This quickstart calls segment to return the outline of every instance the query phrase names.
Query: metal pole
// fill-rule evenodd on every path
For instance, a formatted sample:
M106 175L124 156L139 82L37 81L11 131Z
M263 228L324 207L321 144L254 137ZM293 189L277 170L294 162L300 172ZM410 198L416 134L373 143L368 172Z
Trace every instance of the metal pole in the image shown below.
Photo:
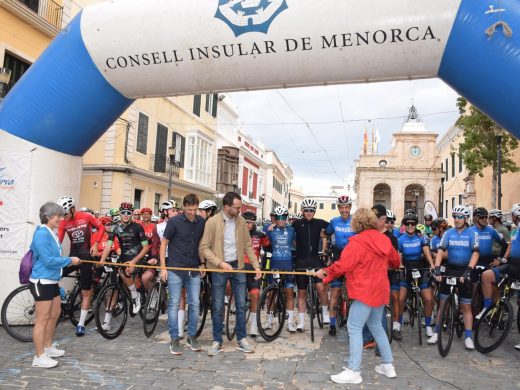
M502 196L501 189L501 174L502 156L501 149L502 135L498 135L496 136L497 144L497 161L498 159L497 166L497 185L498 189L497 200L497 208L501 210L501 200Z

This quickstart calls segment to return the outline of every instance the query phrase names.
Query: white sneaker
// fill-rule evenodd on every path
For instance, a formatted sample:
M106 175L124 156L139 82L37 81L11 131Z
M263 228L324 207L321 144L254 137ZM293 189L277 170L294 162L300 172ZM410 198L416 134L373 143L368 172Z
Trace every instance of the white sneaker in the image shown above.
M437 333L433 333L433 334L429 339L428 337L427 343L431 345L436 344L437 344L438 339L438 335Z
M362 383L362 379L360 371L354 371L349 368L344 367L344 371L340 372L339 374L333 375L329 378L335 383L342 384L358 384Z
M258 331L256 322L252 322L250 326L250 335L252 338L256 338L258 335Z
M46 353L43 353L40 357L34 356L32 365L33 367L48 368L52 368L57 366L59 362L55 360L46 355Z
M296 328L293 323L288 323L287 328L288 331L292 333L296 332L297 329Z
M434 333L432 328L431 326L427 326L426 329L426 333L427 337L432 337Z
M383 364L376 366L375 369L376 372L385 376L388 378L396 378L396 374L395 367L391 364Z
M473 341L470 336L464 339L465 344L465 348L468 350L474 350L475 348Z
M330 317L328 312L324 312L323 315L323 323L325 324L329 324L330 322Z
M273 327L274 318L272 314L269 314L266 322L264 323L263 328L271 330Z
M513 347L517 350L520 350L520 344L518 344Z
M56 343L54 343L50 346L52 347L46 348L44 350L45 354L50 358L54 358L61 357L65 355L65 350L61 350L57 348L58 344Z
M133 305L133 309L132 309L134 314L135 314L139 313L141 306L140 296L139 294L135 297L137 298L132 299Z
M299 332L304 332L304 325L303 323L299 323L296 328L296 331Z

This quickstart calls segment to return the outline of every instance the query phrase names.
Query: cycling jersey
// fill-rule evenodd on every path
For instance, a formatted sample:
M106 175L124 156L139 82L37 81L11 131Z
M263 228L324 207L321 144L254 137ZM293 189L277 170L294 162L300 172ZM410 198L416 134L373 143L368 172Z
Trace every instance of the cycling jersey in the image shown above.
M266 247L269 246L269 241L267 237L263 231L260 231L253 228L250 232L252 246L255 253L258 259L260 256L260 251L262 247ZM249 264L251 262L247 255L247 254L244 253L244 262Z
M156 232L158 230L156 229L157 225L155 224L150 222L148 223L144 223L144 221L141 225L143 226L150 248L149 254L153 257L155 257L159 255L158 251L153 250L156 248L160 248L160 240Z
M498 224L496 228L495 229L499 235L501 235L507 244L511 243L511 232L502 224ZM501 253L503 248L502 249L502 244L494 242L493 243L493 252L494 256L500 256Z
M292 226L296 234L296 261L307 263L313 266L315 265L315 260L320 259L318 254L321 242L321 237L320 235L322 230L327 229L328 223L321 219L314 218L309 221L304 219L295 220Z
M463 231L459 233L459 232L456 228L452 228L446 231L443 236L438 249L447 250L448 253L447 265L450 265L459 268L467 267L470 261L473 252L479 252L479 238L477 233L466 226Z
M103 233L101 241L98 244L98 252L101 254L104 250L109 237L109 233L105 231ZM113 243L112 242L111 251L115 251L119 249L120 249L119 241L116 237ZM92 245L99 240L98 239L100 233L99 231L91 235L92 236L91 241L91 245Z
M479 260L477 264L487 266L493 259L493 242L502 243L502 237L490 226L485 226L481 229L475 225L469 229L474 232L478 235L479 241Z
M292 254L291 250L293 242L295 238L295 232L292 226L287 226L284 228L277 226L273 228L273 230L268 232L268 238L272 246L271 269L282 269L286 270L291 268L293 264Z
M341 251L348 243L350 238L356 234L351 228L351 223L352 219L351 215L346 221L340 216L332 219L329 224L326 230L326 235L333 235L332 241L333 249L337 251Z
M417 234L410 235L407 233L398 238L399 247L399 251L402 255L402 261L404 266L411 265L416 265L424 260L424 256L423 247L428 246L429 244L429 239L425 236L420 236Z
M141 225L143 226L145 233L145 234L147 238L150 243L153 236L153 232L156 225L155 224L150 222L148 223L146 223L142 222Z
M394 227L393 230L393 235L397 238L399 238L402 234L399 229Z
M140 252L144 246L149 244L142 225L131 221L127 226L122 223L115 225L112 231L109 235L108 241L112 243L116 237L119 241L121 248L120 262L125 262L133 260Z
M434 254L437 252L441 242L441 238L438 236L433 236L430 241L430 249L433 254Z
M513 237L511 241L511 242L510 263L514 265L520 265L520 230L517 230L516 234Z
M60 243L62 243L66 232L71 242L70 252L70 256L76 256L83 258L90 255L92 229L94 228L103 233L104 231L104 226L95 217L88 213L84 212L76 211L72 217L68 220L64 219L60 223L58 231L58 236ZM97 242L99 243L104 236L98 234L98 238Z

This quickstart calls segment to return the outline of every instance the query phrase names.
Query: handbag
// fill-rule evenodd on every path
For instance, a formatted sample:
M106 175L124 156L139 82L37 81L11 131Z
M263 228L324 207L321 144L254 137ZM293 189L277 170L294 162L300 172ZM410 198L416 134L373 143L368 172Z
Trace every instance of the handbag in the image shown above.
M33 264L33 253L31 249L29 249L25 254L22 259L19 270L19 280L20 284L28 284L32 272Z

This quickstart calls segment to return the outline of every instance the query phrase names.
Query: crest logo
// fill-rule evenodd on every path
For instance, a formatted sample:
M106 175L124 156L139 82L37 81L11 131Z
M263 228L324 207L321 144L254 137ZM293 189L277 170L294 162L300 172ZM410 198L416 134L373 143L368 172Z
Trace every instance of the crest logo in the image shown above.
M270 25L281 12L288 8L286 0L219 0L219 5L217 9L215 17L224 21L232 30L236 37L249 32L258 32L267 33Z

